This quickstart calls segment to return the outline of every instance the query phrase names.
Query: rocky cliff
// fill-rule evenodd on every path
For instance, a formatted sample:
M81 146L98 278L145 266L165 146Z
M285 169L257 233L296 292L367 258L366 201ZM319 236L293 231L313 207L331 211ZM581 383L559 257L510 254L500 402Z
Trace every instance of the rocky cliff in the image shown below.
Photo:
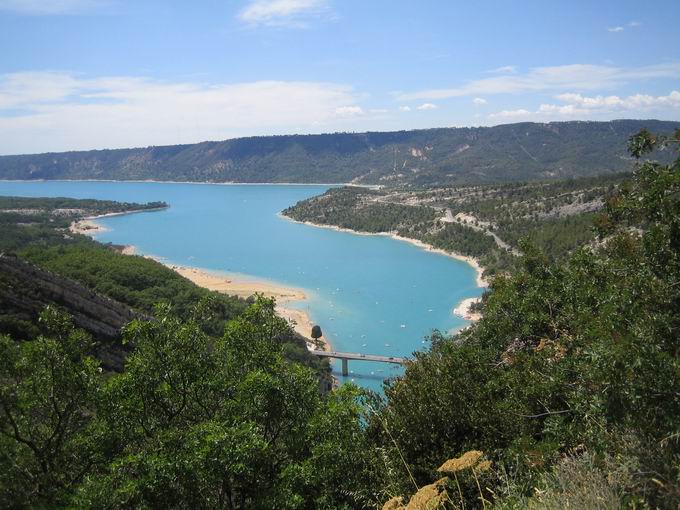
M24 261L12 255L0 254L0 319L0 333L11 333L15 336L31 336L39 332L28 325L37 323L37 317L47 304L54 304L66 310L73 318L75 324L90 333L97 342L94 354L100 358L104 367L111 370L122 370L126 348L120 342L122 326L141 315L125 305L106 297L102 296L71 280L62 277Z

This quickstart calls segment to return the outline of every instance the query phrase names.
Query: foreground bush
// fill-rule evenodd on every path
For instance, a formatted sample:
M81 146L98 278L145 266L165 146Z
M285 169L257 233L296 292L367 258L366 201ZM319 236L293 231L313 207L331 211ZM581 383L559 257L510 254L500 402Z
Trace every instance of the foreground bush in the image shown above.
M151 508L353 508L375 499L371 488L381 485L375 477L371 452L360 424L359 391L348 385L324 398L319 395L317 376L308 368L283 360L279 337L287 333L288 325L274 314L274 302L260 299L239 318L229 322L224 336L214 341L203 332L200 323L206 318L200 309L190 321L181 321L166 307L158 307L155 320L133 322L126 328L125 339L135 347L123 373L103 378L94 360L82 354L87 351L87 336L73 329L67 318L50 309L45 318L52 324L51 335L20 344L3 337L0 365L0 429L2 440L0 507L71 506L94 508L146 507Z

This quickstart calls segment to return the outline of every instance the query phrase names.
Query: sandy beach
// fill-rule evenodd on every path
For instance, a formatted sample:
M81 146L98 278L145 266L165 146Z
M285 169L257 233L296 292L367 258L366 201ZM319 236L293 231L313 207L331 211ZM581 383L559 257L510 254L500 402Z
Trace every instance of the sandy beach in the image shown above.
M95 221L95 217L84 219L71 223L69 229L72 233L92 236L98 233L106 231L106 228L99 224Z
M288 321L295 331L306 339L310 339L311 330L314 324L306 313L301 310L284 306L293 301L304 301L306 296L303 290L281 286L271 282L256 280L240 279L228 274L222 274L198 268L168 264L164 264L199 286L215 291L243 298L247 298L257 293L276 300L276 313ZM326 338L321 337L325 350L330 350L330 346ZM313 347L309 341L307 347Z
M469 321L478 321L482 316L480 313L471 311L471 308L475 303L479 302L481 298L477 297L478 298L471 298L465 299L458 304L453 310L453 314L463 318Z

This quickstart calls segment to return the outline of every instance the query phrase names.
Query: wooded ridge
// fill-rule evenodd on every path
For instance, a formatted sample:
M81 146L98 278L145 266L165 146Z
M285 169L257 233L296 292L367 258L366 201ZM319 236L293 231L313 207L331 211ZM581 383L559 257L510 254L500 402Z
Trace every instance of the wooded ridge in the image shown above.
M389 132L344 133L250 137L185 145L8 156L0 156L0 179L78 179L179 181L202 182L344 183L424 186L474 184L542 179L560 179L631 171L633 162L626 150L627 138L644 128L666 135L680 127L680 123L654 120L617 120L609 122L586 122L518 123L492 127L450 128ZM668 162L671 156L662 153L654 156Z

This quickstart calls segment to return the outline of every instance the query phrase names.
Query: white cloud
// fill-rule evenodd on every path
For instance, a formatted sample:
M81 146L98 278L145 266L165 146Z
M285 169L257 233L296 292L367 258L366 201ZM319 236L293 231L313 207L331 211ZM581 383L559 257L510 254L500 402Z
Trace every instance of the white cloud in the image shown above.
M517 73L517 69L516 66L509 65L507 66L503 66L487 71L487 73L496 74L513 74Z
M348 120L337 113L353 113L352 117L363 111L356 103L360 96L347 85L313 82L264 81L230 84L173 83L155 81L141 77L106 77L89 79L62 73L17 73L0 76L0 154L125 147L185 143L260 134L278 134L302 131L315 132L344 128Z
M563 102L570 103L589 110L604 110L608 111L631 110L641 110L656 107L676 107L680 106L680 91L671 91L669 95L665 96L654 96L643 94L637 94L622 98L616 95L588 97L573 93L561 94L555 97Z
M16 12L17 13L31 15L52 15L75 14L91 11L98 8L106 6L109 3L105 0L0 0L0 10Z
M588 110L578 107L572 104L566 105L541 104L539 108L537 113L544 114L554 114L567 116L582 115L587 114Z
M638 21L632 21L627 25L630 27L638 27L642 25L642 23Z
M78 80L65 73L25 72L0 76L0 109L21 108L37 103L49 103L55 101L60 101L79 90L80 86Z
M489 118L496 119L496 118L505 119L511 119L516 120L530 117L533 113L525 109L519 109L517 110L505 110L498 112L489 114Z
M308 26L310 21L328 16L331 12L326 0L254 0L240 12L239 19L251 26L276 26L294 28L304 28Z
M425 103L417 107L417 110L425 111L428 110L432 110L437 109L437 105L432 103Z
M646 79L675 78L680 77L680 61L635 68L625 68L601 65L579 64L533 68L527 73L486 78L472 81L459 87L423 90L414 92L394 94L398 101L426 100L436 100L457 97L544 91L572 89L581 90L599 90Z
M357 106L344 106L336 108L335 113L340 117L351 117L364 115L364 111L361 107Z
M479 97L475 97L472 101L475 105L479 106L487 104L488 102L487 100Z
M606 31L615 33L618 32L622 32L625 30L624 27L620 26L615 26L617 27L612 27L606 29L608 30Z
M399 111L403 112L407 112L411 111L411 107L407 106L400 106L399 109Z
M637 94L625 97L621 97L613 95L607 96L596 96L590 97L575 93L568 93L557 95L556 99L566 104L541 104L535 112L524 109L514 110L506 110L490 114L489 118L495 119L534 120L546 120L558 118L579 118L584 119L605 117L609 115L632 112L637 115L655 112L667 113L670 108L680 108L680 91L673 91L665 96L653 96L645 94Z

